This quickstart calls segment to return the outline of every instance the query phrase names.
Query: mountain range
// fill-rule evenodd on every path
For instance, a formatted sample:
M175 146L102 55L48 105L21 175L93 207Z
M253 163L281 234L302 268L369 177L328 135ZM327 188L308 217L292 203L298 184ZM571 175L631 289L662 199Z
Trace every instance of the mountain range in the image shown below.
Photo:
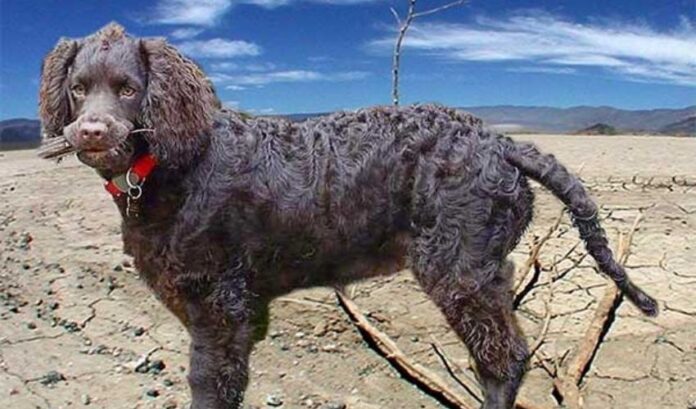
M481 118L490 126L500 132L515 133L527 132L550 133L586 133L580 131L588 129L594 130L609 126L621 133L647 133L696 137L696 105L677 109L627 110L604 106L595 107L585 106L566 108L511 106L474 106L460 108ZM40 125L38 120L17 118L0 121L0 150L34 148L40 144ZM324 113L303 113L299 114L281 115L292 120L298 121L326 114Z

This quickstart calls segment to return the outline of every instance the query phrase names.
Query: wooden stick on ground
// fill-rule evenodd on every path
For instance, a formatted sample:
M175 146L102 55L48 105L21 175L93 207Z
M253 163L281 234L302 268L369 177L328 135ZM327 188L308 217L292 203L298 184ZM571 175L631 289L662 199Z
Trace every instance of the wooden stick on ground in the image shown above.
M620 292L614 283L609 282L603 297L595 311L594 317L587 329L578 347L565 368L559 371L559 376L554 382L554 388L562 398L564 404L569 408L573 409L582 407L582 398L579 391L579 385L591 362L599 346L611 323L611 319L619 305L621 300ZM621 235L616 256L617 260L621 265L625 264L630 254L630 248L633 237L639 223L643 216L640 212L634 222L627 236Z
M545 235L538 239L531 249L529 256L523 265L519 270L518 273L521 277L519 281L515 285L513 289L515 294L518 294L524 291L531 283L527 283L527 278L532 268L536 263L541 250L545 243L550 239L554 232L558 230L561 221L565 212L565 208L562 208L558 216ZM533 281L530 285L534 285Z
M415 362L401 351L392 339L371 324L353 301L344 294L337 290L335 294L342 309L346 312L365 340L383 357L404 376L422 390L439 401L448 408L461 409L469 409L473 408L470 400L450 388L448 384L430 370ZM543 409L542 407L518 398L515 407L519 409Z
M443 364L451 377L475 399L479 403L483 403L483 398L482 393L479 389L475 381L467 377L466 380L456 375L455 370L458 370L466 376L465 372L457 365L451 362L451 361L447 356L443 348L439 344L435 338L431 336L433 340L431 347Z
M369 344L394 367L407 377L421 389L448 407L453 408L474 409L466 398L454 391L439 377L424 367L414 362L400 350L393 340L373 326L361 312L355 303L340 291L335 291L339 304L349 317Z

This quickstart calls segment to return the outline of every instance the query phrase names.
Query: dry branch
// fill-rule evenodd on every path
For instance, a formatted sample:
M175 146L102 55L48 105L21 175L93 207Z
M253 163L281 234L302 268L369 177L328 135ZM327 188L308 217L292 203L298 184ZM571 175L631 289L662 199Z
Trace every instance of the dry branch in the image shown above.
M582 398L579 391L579 386L592 361L603 338L610 326L612 321L610 318L614 315L621 301L621 296L620 292L614 283L609 282L603 297L595 311L594 317L587 329L578 347L568 363L563 370L559 371L558 377L554 381L554 388L566 406L571 409L582 407ZM633 237L638 225L642 218L642 213L639 213L634 222L627 236L620 235L619 245L616 257L618 262L624 266L630 254L630 248Z
M406 16L402 21L396 9L390 6L390 10L396 21L398 28L392 59L392 102L395 106L399 105L399 81L401 54L401 50L404 38L414 19L437 13L456 6L464 4L468 0L459 0L421 12L415 13L416 0L408 0L408 8Z
M530 253L527 259L523 265L518 271L518 275L522 275L520 279L515 285L513 289L515 294L520 294L529 286L534 284L533 279L531 282L527 282L528 276L532 268L536 263L538 259L541 250L544 245L558 229L562 220L563 216L565 212L565 208L563 208L546 234L536 241L530 251Z
M60 159L65 156L75 152L73 147L62 135L54 138L45 139L37 151L38 156L43 159Z
M430 370L415 362L400 350L394 341L388 336L372 325L351 299L337 289L335 293L339 304L360 332L367 343L383 357L406 378L422 390L442 403L445 407L460 409L472 409L468 399L450 388L448 384ZM540 406L518 398L515 407L519 409L545 409Z
M473 408L464 397L454 391L438 376L422 366L414 362L400 350L394 341L371 324L353 301L339 291L335 291L339 304L369 344L384 358L401 373L407 377L421 389L448 407L469 409Z

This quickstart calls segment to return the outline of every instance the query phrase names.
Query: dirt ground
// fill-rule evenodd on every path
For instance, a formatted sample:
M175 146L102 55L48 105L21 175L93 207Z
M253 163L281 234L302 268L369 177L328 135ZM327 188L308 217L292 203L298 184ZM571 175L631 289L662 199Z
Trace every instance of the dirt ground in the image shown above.
M0 408L185 408L189 399L186 381L188 334L149 292L122 252L117 211L94 172L70 159L58 165L34 158L34 152L0 152ZM641 209L645 215L636 232L627 265L632 278L660 301L661 315L656 319L643 318L627 301L622 304L580 387L586 408L696 408L696 140L660 137L522 136L517 138L534 141L582 175L601 207L610 240L615 245L620 231L626 232ZM400 377L392 367L368 347L336 303L332 292L324 287L293 293L272 303L272 321L268 336L254 347L247 408L438 408L442 406ZM532 343L542 327L553 262L562 279L554 282L549 330L541 349L552 366L555 357L565 357L582 336L607 283L576 246L578 238L566 219L541 252L542 277L518 310L519 322ZM347 290L376 327L389 334L406 353L444 378L450 378L430 343L437 342L456 366L459 377L473 377L466 352L407 271L388 277L362 282ZM520 266L528 256L530 239L544 234L560 212L560 203L538 188L535 222L513 258ZM549 374L535 363L524 382L521 395L543 407L556 407Z

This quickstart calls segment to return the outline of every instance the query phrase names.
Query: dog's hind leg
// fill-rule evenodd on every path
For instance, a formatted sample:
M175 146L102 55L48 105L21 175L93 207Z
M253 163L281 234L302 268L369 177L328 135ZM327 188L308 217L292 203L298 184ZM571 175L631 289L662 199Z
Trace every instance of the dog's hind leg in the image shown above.
M490 282L473 292L469 289L461 286L454 274L443 274L438 282L427 285L428 280L422 278L421 272L415 272L431 298L441 310L449 324L466 345L476 364L480 381L485 393L484 409L507 409L513 407L518 388L524 374L528 355L526 343L514 319L510 289L510 280L514 269L511 263L506 263Z
M505 257L516 243L529 220L531 197L522 188L518 201L505 203L488 198L469 197L452 207L436 193L431 203L435 203L429 224L418 226L411 251L411 262L414 273L420 284L443 313L448 323L466 345L476 364L485 396L484 409L512 409L526 366L528 351L525 340L516 324L512 306L511 282L515 267Z

